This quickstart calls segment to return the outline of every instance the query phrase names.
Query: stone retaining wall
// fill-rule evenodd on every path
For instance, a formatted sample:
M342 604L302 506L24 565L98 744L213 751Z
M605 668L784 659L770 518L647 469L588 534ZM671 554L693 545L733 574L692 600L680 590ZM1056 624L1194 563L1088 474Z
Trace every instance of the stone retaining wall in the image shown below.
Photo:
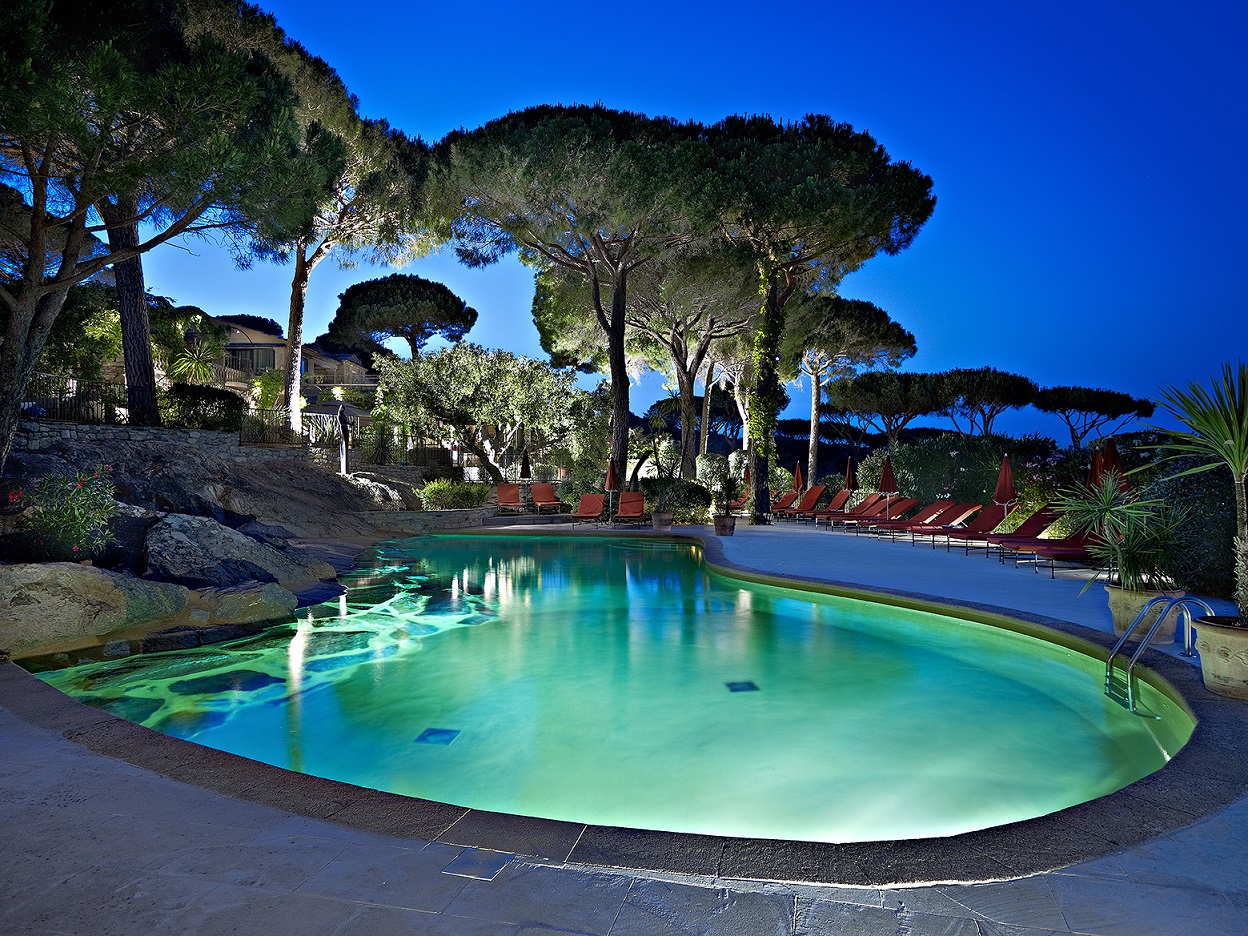
M147 442L167 442L187 444L210 451L224 460L236 462L260 462L280 458L308 461L308 450L302 446L280 445L241 445L237 432L174 428L115 425L83 425L60 422L24 420L19 423L12 447L15 452L35 452L47 450L62 442L125 442L135 444Z

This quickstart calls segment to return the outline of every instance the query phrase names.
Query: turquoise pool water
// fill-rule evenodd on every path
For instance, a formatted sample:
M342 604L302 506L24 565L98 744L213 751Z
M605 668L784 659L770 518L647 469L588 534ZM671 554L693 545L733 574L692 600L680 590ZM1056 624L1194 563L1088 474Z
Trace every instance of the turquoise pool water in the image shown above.
M1141 682L1143 707L1162 719L1135 717L1102 693L1103 664L1083 654L1006 630L922 612L742 582L709 573L692 546L605 538L438 536L385 543L344 580L349 593L253 638L191 650L149 655L39 674L41 679L80 699L165 733L298 771L475 808L607 825L741 836L841 842L943 836L1042 815L1110 792L1162 767L1193 730L1190 716L1163 694Z

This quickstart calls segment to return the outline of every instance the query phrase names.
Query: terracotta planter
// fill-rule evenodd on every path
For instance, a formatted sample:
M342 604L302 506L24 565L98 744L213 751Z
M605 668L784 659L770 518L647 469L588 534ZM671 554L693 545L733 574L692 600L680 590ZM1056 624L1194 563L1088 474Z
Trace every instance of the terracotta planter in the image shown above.
M1196 648L1200 655L1202 675L1206 689L1222 696L1248 701L1248 626L1236 626L1241 619L1233 616L1196 617L1194 624L1197 630Z
M735 531L736 517L731 515L720 515L713 518L715 534L721 536L732 536Z
M1185 596L1184 590L1163 591L1134 591L1108 584L1104 587L1108 595L1108 602L1112 617L1115 634L1121 637L1147 603L1154 598L1161 596L1177 598ZM1173 641L1180 614L1179 608L1175 607L1170 611L1153 641L1152 645L1165 644ZM1142 640L1151 628L1164 606L1159 604L1153 608L1133 634L1132 640Z
M652 521L652 528L661 531L670 531L672 526L674 516L672 512L665 512L655 511L651 513Z

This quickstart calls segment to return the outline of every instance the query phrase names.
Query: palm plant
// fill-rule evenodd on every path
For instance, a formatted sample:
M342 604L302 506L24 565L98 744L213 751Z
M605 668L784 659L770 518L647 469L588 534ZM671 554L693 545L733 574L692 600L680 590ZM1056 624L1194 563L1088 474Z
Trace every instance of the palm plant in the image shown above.
M1176 532L1187 518L1187 510L1155 498L1140 498L1131 492L1122 490L1117 472L1105 473L1096 485L1063 490L1054 502L1076 530L1089 531L1088 553L1109 569L1118 586L1128 591L1161 591L1173 586L1172 545ZM1084 588L1090 587L1094 578Z
M1171 386L1162 388L1160 407L1185 426L1186 430L1163 430L1174 440L1159 446L1173 457L1193 456L1207 462L1180 474L1192 474L1224 464L1230 469L1235 487L1236 517L1235 559L1236 577L1235 599L1241 625L1248 626L1248 471L1248 365L1241 361L1236 365L1224 363L1220 381L1216 379L1208 386L1191 383L1183 390Z

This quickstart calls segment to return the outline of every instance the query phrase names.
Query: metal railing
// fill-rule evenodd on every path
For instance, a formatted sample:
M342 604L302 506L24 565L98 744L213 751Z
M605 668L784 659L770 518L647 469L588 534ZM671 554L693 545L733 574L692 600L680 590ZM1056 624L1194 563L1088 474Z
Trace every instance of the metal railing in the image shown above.
M1108 697L1121 701L1114 693L1114 662L1152 608L1164 603L1162 610L1130 658L1124 672L1125 684L1125 704L1129 711L1136 715L1145 714L1137 711L1135 687L1135 666L1158 632L1170 611L1177 607L1184 626L1184 656L1193 656L1193 621L1189 604L1196 604L1208 615L1213 616L1214 610L1202 600L1193 596L1172 597L1165 595L1160 595L1148 601L1114 646L1106 660L1105 691ZM1156 718L1161 716L1146 716Z
M60 421L82 424L121 425L128 423L128 407L125 386L116 383L37 373L30 380L21 408L22 416L26 418Z

